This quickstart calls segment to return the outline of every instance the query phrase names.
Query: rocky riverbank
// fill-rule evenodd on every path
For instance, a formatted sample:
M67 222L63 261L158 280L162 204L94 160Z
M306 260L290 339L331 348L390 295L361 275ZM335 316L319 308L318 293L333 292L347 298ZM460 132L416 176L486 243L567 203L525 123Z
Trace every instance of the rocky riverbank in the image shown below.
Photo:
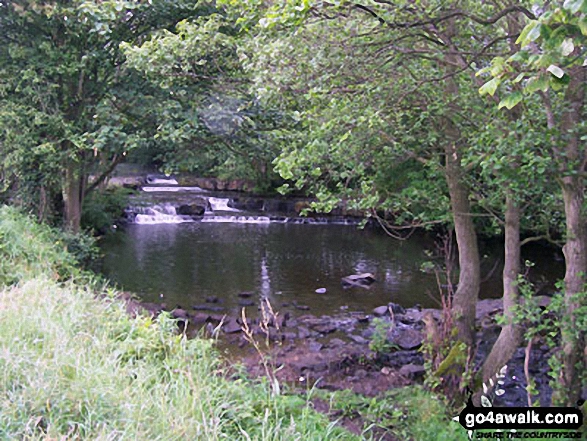
M218 337L218 344L232 361L236 357L254 377L265 375L265 367L262 362L262 355L268 360L278 380L305 389L308 385L331 390L348 389L364 395L373 396L390 389L422 381L425 375L424 360L420 349L426 338L424 316L428 315L437 320L441 317L437 309L405 308L395 304L383 305L369 313L346 311L327 316L314 316L304 304L269 305L265 300L254 301L249 293L241 293L241 300L245 313L245 317L232 317L222 313L222 309L212 298L202 305L196 305L190 310L175 308L170 311L181 327L191 334L202 331ZM478 337L477 362L482 361L497 338L500 329L495 319L501 312L501 300L483 300L478 303L477 312ZM520 347L509 364L504 386L505 394L494 404L508 406L527 406L526 380L524 373L525 350ZM531 352L530 373L536 384L542 404L546 404L550 397L548 362L552 349L538 343ZM138 302L127 296L128 311L133 314L144 311L157 316L167 305ZM385 351L375 352L374 340L385 347ZM257 342L257 350L251 343L252 338ZM543 298L544 305L549 298ZM279 306L278 312L272 308Z

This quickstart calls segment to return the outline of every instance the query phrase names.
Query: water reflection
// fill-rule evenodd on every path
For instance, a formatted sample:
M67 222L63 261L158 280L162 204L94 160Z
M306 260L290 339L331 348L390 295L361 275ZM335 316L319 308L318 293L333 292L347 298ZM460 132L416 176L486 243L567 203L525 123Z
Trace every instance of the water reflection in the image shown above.
M221 305L228 310L238 311L238 292L253 291L259 296L267 296L277 308L284 302L310 305L314 314L330 314L347 305L352 310L368 310L391 301L410 307L417 303L426 306L437 306L438 290L434 276L420 271L420 266L426 258L424 249L431 246L430 241L416 236L408 241L398 242L372 230L359 230L352 226L332 225L193 223L172 225L130 225L125 232L108 238L101 246L105 256L103 272L126 289L137 292L147 301L159 301L161 293L169 307L180 305L187 308L204 302L207 297L214 296L221 298ZM357 288L344 290L341 285L341 278L350 274L372 272L378 280L369 290ZM482 286L482 295L500 296L499 270L495 276ZM316 294L317 288L326 288L326 294Z

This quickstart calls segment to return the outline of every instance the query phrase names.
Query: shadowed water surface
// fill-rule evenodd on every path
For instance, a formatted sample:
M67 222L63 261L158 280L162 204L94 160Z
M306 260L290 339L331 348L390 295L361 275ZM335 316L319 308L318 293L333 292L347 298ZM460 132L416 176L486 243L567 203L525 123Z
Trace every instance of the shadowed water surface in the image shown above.
M244 291L253 292L252 300L257 301L260 296L267 296L278 309L285 303L310 306L312 314L331 314L343 309L368 312L375 307L393 302L409 307L418 304L427 307L437 307L438 288L434 276L421 271L420 266L427 258L424 250L433 246L428 238L415 236L407 241L396 241L373 229L358 230L355 226L335 225L206 223L195 222L182 224L129 225L124 231L108 237L101 244L104 255L103 273L116 282L124 289L138 293L145 302L165 302L168 308L179 306L188 309L195 305L204 305L208 297L218 297L220 306L227 312L238 313L240 299L237 294ZM372 272L378 281L368 289L358 288L343 289L340 279L349 274ZM501 294L499 267L493 277L482 284L481 297L495 297ZM318 294L314 291L325 287L326 293Z

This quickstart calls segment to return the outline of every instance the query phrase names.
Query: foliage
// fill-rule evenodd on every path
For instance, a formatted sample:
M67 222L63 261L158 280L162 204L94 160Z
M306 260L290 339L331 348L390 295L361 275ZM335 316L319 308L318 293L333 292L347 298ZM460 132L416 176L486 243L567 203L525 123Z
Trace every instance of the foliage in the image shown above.
M388 339L388 334L392 327L391 323L384 319L378 318L373 319L373 327L374 325L373 333L370 339L369 348L376 353L383 354L388 353L393 347Z
M565 285L561 282L556 285L560 291L550 299L548 305L541 305L535 296L533 286L526 280L520 276L519 283L522 300L513 312L515 321L525 328L524 338L529 343L536 339L540 339L541 343L552 349L560 345L561 341L561 330L565 327L569 327L569 318L565 313L565 305L563 291ZM564 396L564 391L559 376L563 369L563 363L559 352L555 351L549 360L551 381L550 385L555 392L554 396ZM576 311L576 317L577 323L584 324L587 320L587 311L583 308ZM527 378L529 396L535 394L533 378ZM583 328L579 326L572 331L579 334ZM554 403L559 406L565 403ZM576 297L580 297L584 294L580 293Z
M468 440L466 433L458 423L451 421L452 415L447 414L447 406L440 397L427 391L419 386L411 386L390 391L376 398L365 397L349 391L343 391L330 393L318 392L319 397L328 401L332 410L339 411L342 418L354 419L360 417L363 421L363 435L368 437L373 429L373 434L392 433L397 439L418 441L447 440Z
M148 41L122 44L129 66L147 76L152 83L167 90L173 95L175 103L162 113L155 137L166 144L155 154L155 160L161 160L166 171L189 171L209 176L214 175L226 178L249 178L262 185L270 184L276 177L268 166L277 153L273 132L278 132L284 118L282 114L260 104L247 90L248 78L241 65L246 54L239 52L239 42L242 37L238 25L219 9L208 15L178 22L174 29L155 32Z
M539 9L540 15L526 24L516 41L521 49L508 58L496 57L491 61L491 65L479 70L478 74L490 73L493 78L480 87L480 93L493 95L501 84L508 86L521 84L522 93L517 89L503 98L499 104L499 108L505 107L510 110L523 100L525 95L529 95L539 92L545 92L551 89L557 91L569 84L569 73L564 71L575 65L585 65L587 34L587 22L585 18L587 11L587 4L583 0L558 2ZM541 50L536 50L538 44Z
M92 192L86 200L83 208L81 221L83 228L101 234L107 232L111 227L113 220L117 220L123 217L124 211L128 204L128 197L134 191L124 188L115 188Z
M116 293L110 292L108 301L96 299L94 293L73 285L58 287L46 279L40 278L25 283L20 287L1 291L0 333L2 337L0 395L4 404L0 420L0 433L9 438L62 438L100 439L113 438L146 439L356 439L345 431L337 429L322 416L312 411L303 397L289 396L273 397L266 383L253 384L243 380L227 381L228 370L223 367L209 340L187 340L183 335L174 335L175 321L164 314L156 321L146 317L129 318L123 304L111 297Z
M15 209L7 206L0 206L0 286L14 284L38 276L43 276L56 280L64 280L79 274L74 256L67 251L67 243L59 233L47 226L38 224L33 219L22 214Z
M22 199L25 204L39 204L35 190L41 187L53 201L63 191L67 226L78 231L79 207L90 188L87 184L89 174L105 177L129 152L152 144L157 115L170 99L169 92L153 87L134 71L126 68L125 57L119 46L123 42L144 41L156 28L169 26L186 17L209 14L209 9L190 2L169 2L164 0L140 3L121 0L98 2L52 0L44 3L25 1L6 1L1 4L0 25L3 30L0 40L0 93L3 98L0 105L0 151L7 160L1 167L5 189L11 188L17 199Z

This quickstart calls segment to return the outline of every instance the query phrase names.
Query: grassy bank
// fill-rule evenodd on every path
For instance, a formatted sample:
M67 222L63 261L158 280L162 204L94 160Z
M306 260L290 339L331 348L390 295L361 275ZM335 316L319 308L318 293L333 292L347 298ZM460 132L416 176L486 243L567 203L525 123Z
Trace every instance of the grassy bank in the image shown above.
M172 333L176 323L164 316L155 322L147 318L129 319L121 302L97 300L93 292L71 284L61 287L46 278L38 278L0 292L0 433L4 439L59 437L86 439L203 439L285 439L354 439L351 435L333 427L325 417L312 411L303 398L292 396L271 396L269 385L248 383L244 380L228 380L208 340L188 340Z

